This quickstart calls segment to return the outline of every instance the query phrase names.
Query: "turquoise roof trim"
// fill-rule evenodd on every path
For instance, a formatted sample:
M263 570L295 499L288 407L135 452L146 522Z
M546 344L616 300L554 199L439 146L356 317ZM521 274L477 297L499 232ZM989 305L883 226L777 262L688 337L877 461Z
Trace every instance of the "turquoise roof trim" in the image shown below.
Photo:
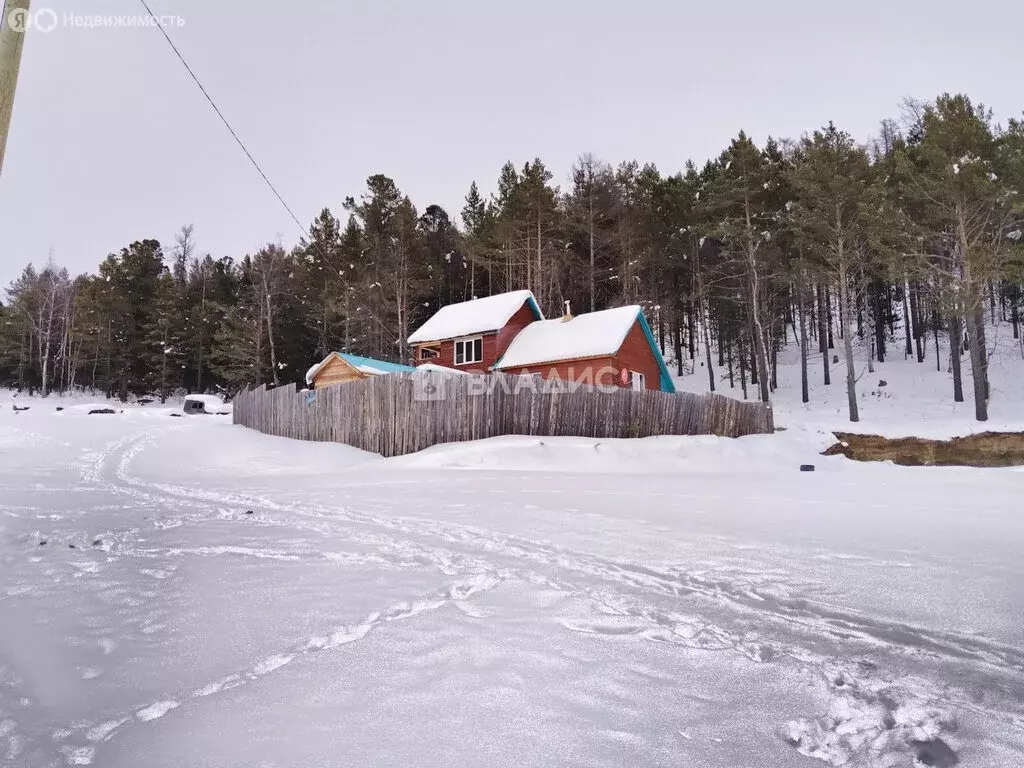
M337 356L354 367L364 366L371 367L386 373L408 372L412 372L416 370L414 367L360 356L347 353L335 352Z
M663 355L656 341L649 325L642 310L638 314L639 321L658 364L660 372L660 390L669 393L675 393L676 391L669 372L664 361Z
M536 320L543 320L545 319L540 309L533 296L532 295L527 298L527 303L533 312Z

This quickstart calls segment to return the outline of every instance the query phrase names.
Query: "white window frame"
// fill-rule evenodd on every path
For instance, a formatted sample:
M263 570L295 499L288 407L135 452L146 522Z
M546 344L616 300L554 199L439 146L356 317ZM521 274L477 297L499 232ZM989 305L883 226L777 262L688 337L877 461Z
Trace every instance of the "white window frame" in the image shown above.
M630 370L630 388L634 391L642 391L646 390L646 379L644 374L640 372Z
M472 336L454 340L453 357L454 365L461 366L481 363L483 360L483 355L482 336ZM475 351L475 347L478 340L480 343L480 357L476 359L467 358L466 351L467 347L470 352L470 357ZM463 358L460 363L458 353L461 345L463 353Z
M439 357L440 353L439 347L435 346L423 346L419 348L419 360L430 360Z

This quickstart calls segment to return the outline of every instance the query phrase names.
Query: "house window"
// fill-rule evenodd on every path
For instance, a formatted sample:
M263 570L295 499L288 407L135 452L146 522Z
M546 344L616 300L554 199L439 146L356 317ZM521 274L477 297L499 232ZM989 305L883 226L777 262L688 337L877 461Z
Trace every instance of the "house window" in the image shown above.
M437 348L429 347L421 347L419 350L419 359L424 360L433 359L439 357L439 351Z
M631 389L635 391L642 391L646 389L645 378L644 374L636 371L630 371L631 377Z
M482 337L468 338L454 341L454 361L456 365L460 365L481 362L483 358L482 353Z

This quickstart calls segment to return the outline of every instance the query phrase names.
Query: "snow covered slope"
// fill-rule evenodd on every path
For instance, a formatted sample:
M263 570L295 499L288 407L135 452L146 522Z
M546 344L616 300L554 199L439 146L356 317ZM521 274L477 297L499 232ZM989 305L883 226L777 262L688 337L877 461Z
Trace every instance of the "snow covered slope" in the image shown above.
M988 329L992 355L989 364L991 386L990 421L983 423L975 422L969 355L962 357L965 402L954 403L948 351L944 341L940 342L941 363L938 371L933 346L929 344L927 360L918 364L915 358L905 359L903 349L895 343L885 363L874 363L875 373L867 372L867 350L858 347L857 387L861 421L856 425L849 423L845 384L845 364L831 364L831 356L842 350L830 350L831 386L823 386L822 356L813 347L809 359L810 403L802 404L798 345L792 341L779 353L778 388L772 395L777 426L799 426L900 436L942 438L988 430L1024 431L1024 356L1019 340L1013 340L1009 324L998 324ZM709 387L708 375L700 354L694 373L690 374L691 360L685 359L686 374L674 379L678 391L707 392ZM735 387L730 388L726 369L718 367L717 355L713 355L717 392L742 399L737 367ZM750 398L757 398L756 388L748 385Z
M28 412L0 406L0 766L186 766L896 766L961 764L997 768L1024 763L1024 519L1019 510L1024 473L1016 470L912 469L817 456L828 435L792 424L785 433L737 440L664 438L636 441L503 438L386 460L339 445L300 443L233 427L225 417L172 418L169 409L131 408L109 417L59 413L36 399Z

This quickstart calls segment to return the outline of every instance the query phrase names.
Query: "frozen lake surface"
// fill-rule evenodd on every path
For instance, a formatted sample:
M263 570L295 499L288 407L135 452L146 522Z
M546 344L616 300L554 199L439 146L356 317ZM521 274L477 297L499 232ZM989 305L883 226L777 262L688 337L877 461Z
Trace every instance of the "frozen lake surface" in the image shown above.
M29 411L0 410L0 766L94 765L114 768L212 766L869 766L960 765L1001 767L1024 764L1024 474L1018 470L910 469L817 456L828 437L796 427L774 436L741 439L657 438L640 441L502 438L387 461L346 448L271 438L231 425L226 417L171 418L163 408L93 416L34 400Z

